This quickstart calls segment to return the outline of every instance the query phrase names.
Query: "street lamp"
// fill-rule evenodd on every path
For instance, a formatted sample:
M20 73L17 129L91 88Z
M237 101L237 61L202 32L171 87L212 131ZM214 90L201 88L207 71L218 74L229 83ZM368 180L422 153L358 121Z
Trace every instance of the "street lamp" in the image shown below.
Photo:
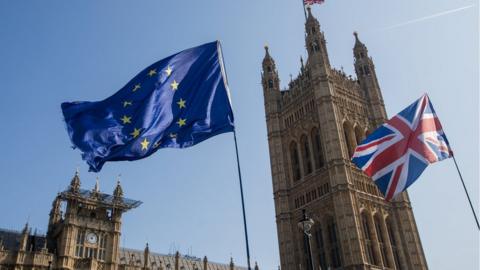
M312 219L307 217L305 208L302 210L303 216L303 217L298 224L299 228L303 231L304 240L304 244L306 248L306 251L308 259L308 269L306 270L314 270L313 260L310 241L311 234L310 231L314 223Z

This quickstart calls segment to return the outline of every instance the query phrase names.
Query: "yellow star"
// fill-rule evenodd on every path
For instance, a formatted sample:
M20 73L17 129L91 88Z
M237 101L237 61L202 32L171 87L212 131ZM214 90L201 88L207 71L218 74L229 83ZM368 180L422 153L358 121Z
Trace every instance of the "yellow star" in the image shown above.
M144 138L144 139L141 143L142 148L140 149L143 150L148 150L148 145L151 143L146 139L148 138Z
M176 82L176 80L174 80L173 83L170 84L172 88L172 90L177 90L178 88L179 83Z
M134 131L131 133L129 134L133 136L133 138L135 138L139 136L140 135L140 131L141 129L134 128Z
M180 126L178 127L182 127L182 126L186 125L186 119L184 119L180 118L176 123Z
M132 101L124 101L123 103L123 107L131 106L132 105Z
M131 117L129 117L125 115L120 119L123 121L123 124L131 123Z
M176 138L177 136L177 134L173 133L171 133L169 134L170 138Z
M136 84L133 89L132 92L134 92L141 88L141 85L140 84Z
M148 74L150 77L154 76L157 72L156 73L156 69L151 69L153 70L150 70Z
M172 71L172 70L169 65L166 70L164 72L166 73L167 77L171 75Z
M185 105L186 101L181 98L180 99L177 103L180 109L182 108L186 108L186 103Z

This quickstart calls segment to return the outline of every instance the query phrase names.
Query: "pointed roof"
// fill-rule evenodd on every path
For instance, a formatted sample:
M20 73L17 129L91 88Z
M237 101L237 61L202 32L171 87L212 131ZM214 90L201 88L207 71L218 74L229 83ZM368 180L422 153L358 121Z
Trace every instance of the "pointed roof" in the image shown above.
M77 167L77 169L74 176L71 181L70 186L70 191L75 192L73 193L78 193L79 189L80 191L81 182L79 176L79 170Z
M115 198L119 198L123 197L123 188L121 187L120 180L117 180L117 184L114 190L113 194Z
M268 45L265 45L264 47L265 51L265 55L263 61L263 63L264 67L266 65L270 65L275 63L269 52L269 48Z
M365 44L360 41L358 36L358 32L356 31L354 31L353 34L355 38L355 43L354 48L355 50L362 49L366 49L366 48Z
M308 14L307 16L306 25L317 24L319 24L318 20L314 17L311 11L311 7L309 6L307 6L307 14Z

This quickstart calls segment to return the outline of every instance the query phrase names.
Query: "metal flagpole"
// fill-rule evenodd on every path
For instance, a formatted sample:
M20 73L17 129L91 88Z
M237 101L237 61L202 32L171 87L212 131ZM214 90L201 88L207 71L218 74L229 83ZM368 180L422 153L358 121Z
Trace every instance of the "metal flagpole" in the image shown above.
M305 17L305 20L307 20L307 15L305 7L305 2L304 1L306 0L301 0L302 2L303 9Z
M457 170L459 176L463 186L465 192L469 202L471 209L477 225L478 230L480 231L480 224L475 212L473 205L466 187L462 176L457 163L454 155L452 153L452 157Z
M249 246L248 235L246 218L245 209L242 179L241 174L239 157L238 148L235 128L233 132L234 136L235 148L236 152L237 164L239 180L241 197L242 209L243 214L244 230L246 245L247 260L248 270L251 270L250 261L250 255Z
M245 207L243 191L243 186L241 174L240 163L239 159L238 146L236 136L235 126L233 130L237 164L239 181L241 197L242 209L243 216L244 230L246 245L247 260L248 270L251 270L250 259L250 254L248 236L247 224L246 220ZM220 65L224 79L225 86L230 100L230 94L228 86L228 80L225 68L221 44L218 40L217 42L217 48L219 55L220 61Z

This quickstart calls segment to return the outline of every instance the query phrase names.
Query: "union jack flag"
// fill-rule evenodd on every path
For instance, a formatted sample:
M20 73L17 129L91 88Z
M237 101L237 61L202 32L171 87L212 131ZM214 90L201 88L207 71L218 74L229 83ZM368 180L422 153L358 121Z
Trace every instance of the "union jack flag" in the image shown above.
M369 176L370 176L388 201L411 185L421 174L429 164L452 157L453 153L441 125L428 96L426 94L377 129L357 146L351 161L354 163Z
M324 3L324 0L304 0L304 4L307 5L320 4Z

